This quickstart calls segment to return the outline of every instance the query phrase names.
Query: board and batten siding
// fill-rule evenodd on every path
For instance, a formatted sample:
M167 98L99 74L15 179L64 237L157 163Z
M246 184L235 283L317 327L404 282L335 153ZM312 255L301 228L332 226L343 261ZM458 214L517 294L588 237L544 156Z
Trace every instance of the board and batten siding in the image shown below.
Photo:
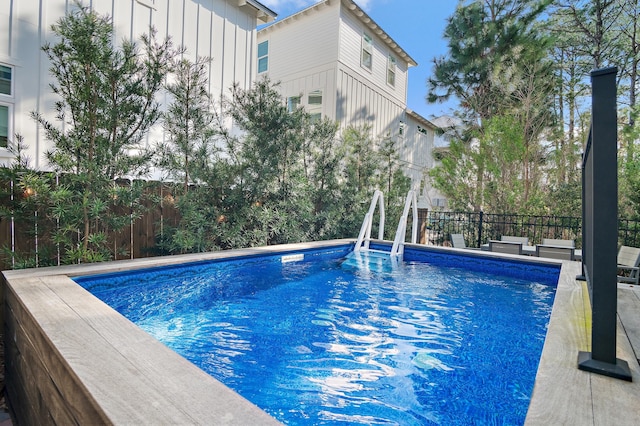
M359 127L367 125L372 127L372 133L374 137L382 137L398 135L400 122L404 116L405 105L399 102L384 91L380 91L377 86L373 86L359 74L348 68L340 66L338 71L337 86L336 120L340 122L342 127L349 125Z
M304 107L308 107L308 95L312 92L318 90L322 91L322 116L330 119L335 120L335 109L336 99L335 64L330 64L330 66L307 70L305 73L292 75L286 80L280 82L279 91L285 99L295 96L300 96L301 100L300 106Z
M349 11L343 9L340 30L340 54L339 61L361 74L372 84L378 86L380 91L384 91L399 103L405 104L407 95L407 65L402 58L398 57L374 32L367 28ZM372 70L361 65L361 54L363 33L371 36L373 40ZM396 58L396 74L394 86L387 84L387 61L390 54Z
M406 114L406 119L404 129L404 135L400 137L401 142L398 145L400 146L399 155L402 167L406 175L412 179L412 189L416 191L417 195L418 208L432 208L431 202L432 182L426 172L434 167L435 163L433 158L434 138L435 134L433 129L425 123L414 118L409 114ZM426 130L426 134L419 131L418 126Z
M257 17L250 11L239 7L237 1L219 0L92 0L83 2L102 15L108 15L113 18L116 44L120 45L123 38L138 38L142 33L147 32L150 23L157 31L157 40L170 36L175 46L185 46L188 59L195 60L196 56L206 56L212 59L209 72L210 92L216 97L227 95L232 84L236 82L243 88L249 88L255 78L257 70L255 49ZM49 73L49 62L40 47L47 42L56 43L51 27L74 6L70 0L0 0L0 64L12 68L14 94L10 97L0 95L0 104L10 106L10 141L15 133L21 134L28 147L27 154L32 160L32 166L42 170L48 168L42 154L52 146L44 137L38 126L30 117L31 112L39 112L56 124L54 106L57 99L51 92L49 84L53 81ZM148 136L148 143L162 140L162 130L158 123ZM8 163L13 156L6 149L0 147L0 162ZM159 100L166 103L167 97L161 94Z

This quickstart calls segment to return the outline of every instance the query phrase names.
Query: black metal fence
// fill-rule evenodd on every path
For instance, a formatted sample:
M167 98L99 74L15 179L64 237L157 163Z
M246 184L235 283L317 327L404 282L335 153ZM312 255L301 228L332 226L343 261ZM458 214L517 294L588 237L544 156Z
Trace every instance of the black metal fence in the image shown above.
M426 211L422 210L420 219L424 233L423 238L424 244L443 246L450 245L450 234L462 234L468 247L479 247L491 240L499 240L502 235L528 237L531 244L541 244L544 238L563 239L575 240L576 248L582 248L582 218L569 216L547 216L504 214L493 214L481 212L458 212ZM640 247L640 221L620 218L618 222L618 245Z

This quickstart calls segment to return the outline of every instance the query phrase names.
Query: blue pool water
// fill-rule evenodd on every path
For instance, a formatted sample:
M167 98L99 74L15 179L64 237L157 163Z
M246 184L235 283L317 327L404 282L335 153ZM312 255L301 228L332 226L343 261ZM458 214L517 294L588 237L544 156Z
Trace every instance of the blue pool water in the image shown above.
M415 251L404 254L407 261L398 268L372 272L371 268L341 265L349 247L304 252L304 260L284 263L279 255L80 278L75 280L159 340L286 424L390 424L413 425L436 424L522 424L525 418L554 297L559 269L514 262L480 261L476 258Z

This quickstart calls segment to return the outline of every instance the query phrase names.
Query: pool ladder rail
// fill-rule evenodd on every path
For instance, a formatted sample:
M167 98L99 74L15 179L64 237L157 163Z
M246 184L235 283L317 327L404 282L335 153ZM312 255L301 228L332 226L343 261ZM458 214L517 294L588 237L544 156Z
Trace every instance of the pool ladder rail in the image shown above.
M375 190L368 212L365 215L353 252L358 253L364 252L372 254L387 256L390 260L393 259L396 264L403 259L406 229L409 213L412 207L413 218L411 242L415 244L417 240L417 231L418 219L416 195L415 190L410 190L407 195L402 215L399 221L391 251L375 250L370 248L371 234L374 214L377 206L379 207L379 217L378 240L384 240L384 224L385 220L384 199L383 193L379 190Z

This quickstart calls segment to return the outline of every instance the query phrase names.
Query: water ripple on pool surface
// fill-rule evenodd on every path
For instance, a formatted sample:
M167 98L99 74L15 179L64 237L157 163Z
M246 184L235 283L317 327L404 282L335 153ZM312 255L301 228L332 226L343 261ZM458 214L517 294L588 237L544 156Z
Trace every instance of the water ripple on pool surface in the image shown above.
M198 276L194 286L181 277L179 283L166 280L144 290L140 288L95 293L154 336L285 423L296 424L350 423L355 424L458 424L481 423L520 424L524 421L555 290L550 286L513 279L472 273L460 268L442 268L420 263L408 264L390 273L340 269L336 261L312 263L258 265L253 271L221 270L208 277ZM160 297L160 305L148 305L152 299Z

